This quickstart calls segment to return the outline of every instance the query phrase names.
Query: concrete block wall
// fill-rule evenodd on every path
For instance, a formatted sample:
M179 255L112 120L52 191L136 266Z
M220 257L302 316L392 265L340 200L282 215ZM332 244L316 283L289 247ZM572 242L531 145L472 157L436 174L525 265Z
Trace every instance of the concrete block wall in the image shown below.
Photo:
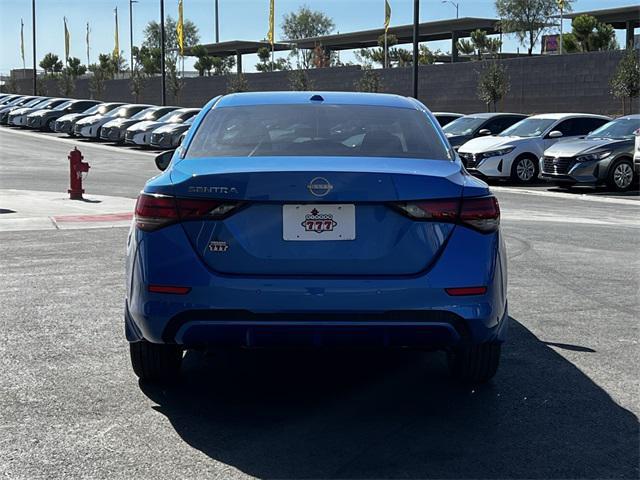
M521 112L529 114L551 112L587 112L619 116L622 110L621 101L611 96L609 82L623 54L620 50L558 56L556 55L500 60L506 67L510 80L510 91L497 108L501 111ZM419 66L419 98L433 111L448 111L466 113L485 111L487 107L477 97L477 80L485 62L467 62L451 64ZM167 103L193 107L201 106L213 97L227 92L227 78L220 76L188 78L178 100L167 93ZM308 75L317 90L354 91L362 73L358 66L337 68L308 70ZM410 68L377 69L384 92L408 95L412 92ZM250 91L290 90L289 72L245 73ZM128 79L108 80L100 100L134 102ZM159 104L161 97L159 76L147 80L145 90L139 101L143 103ZM89 79L78 79L73 96L79 98L90 98ZM47 95L59 95L57 80L47 80ZM31 91L31 82L18 80L20 91L26 93ZM638 98L632 104L632 111L638 114L640 105Z

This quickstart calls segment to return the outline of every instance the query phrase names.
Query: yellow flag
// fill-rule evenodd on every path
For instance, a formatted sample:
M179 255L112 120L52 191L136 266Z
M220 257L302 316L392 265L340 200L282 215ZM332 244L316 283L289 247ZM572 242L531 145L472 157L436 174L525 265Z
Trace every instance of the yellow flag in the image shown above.
M273 46L275 42L274 39L274 17L275 11L274 13L275 8L274 3L275 0L270 0L269 24L269 29L267 35L267 39L272 46Z
M65 63L66 63L69 57L70 45L70 35L67 24L67 20L66 17L63 17L64 23L64 30L65 52Z
M388 0L385 0L385 18L384 23L385 33L387 33L390 24L391 16L391 8Z
M178 5L178 11L177 34L177 38L180 55L184 57L184 32L183 9L183 0L179 0Z
M116 61L118 61L120 52L119 43L118 23L118 19L117 6L114 10L115 18L115 44L113 52L113 56Z
M24 24L22 18L21 19L21 31L20 35L21 45L20 47L21 51L21 56L23 63L23 69L24 67L25 60L24 45Z

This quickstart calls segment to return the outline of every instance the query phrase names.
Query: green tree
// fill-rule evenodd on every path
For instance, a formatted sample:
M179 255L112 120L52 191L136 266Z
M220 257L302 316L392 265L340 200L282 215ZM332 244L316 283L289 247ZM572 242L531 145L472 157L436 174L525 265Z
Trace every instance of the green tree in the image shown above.
M75 76L73 76L68 68L64 68L61 73L58 79L58 89L60 94L65 97L70 97L75 89Z
M475 55L475 51L476 51L474 44L469 40L464 39L460 39L457 43L457 48L459 52L465 55Z
M581 15L573 19L572 24L572 34L576 41L579 47L579 51L585 52L592 51L617 49L618 47L615 35L615 31L611 25L599 22L595 17L588 15Z
M297 12L292 12L284 16L282 28L284 36L287 40L292 40L322 36L332 33L335 27L333 20L322 12L318 11L312 11L308 6L301 6ZM306 50L299 49L294 45L290 55L296 56L298 68L309 69L313 64L313 50L304 49Z
M266 47L260 47L257 52L257 55L259 59L259 63L256 64L256 70L260 72L269 72L273 71L286 70L291 69L288 62L285 58L280 58L274 61L271 60L271 50Z
M43 58L39 64L39 66L46 72L44 73L52 76L62 71L63 65L62 61L60 61L58 56L52 53L47 53Z
M489 106L493 105L493 111L497 111L496 106L497 102L504 98L510 88L510 81L505 67L496 61L492 61L480 72L477 89L478 98L486 103L489 110Z
M499 22L504 33L514 33L522 45L526 47L529 55L532 55L533 50L541 34L551 23L555 15L559 14L559 6L557 0L495 0L495 5L496 11L501 20ZM571 11L571 3L575 0L565 0L564 12Z
M91 94L92 98L96 99L100 97L104 91L105 87L105 83L108 78L110 78L111 72L105 70L105 67L101 64L93 64L88 67L89 71L93 74L89 82L89 90Z
M211 57L212 59L213 71L215 75L224 75L229 74L235 65L235 59L232 55L228 57Z
M84 65L82 65L80 59L76 57L70 57L67 62L68 64L66 68L71 76L75 78L84 75L88 68Z
M633 99L638 97L640 93L640 63L638 59L638 53L633 49L627 49L616 70L610 81L611 93L617 98L621 99L623 115L627 113L626 104L626 100L629 100L630 110Z
M177 58L179 55L178 49L177 26L176 20L169 16L165 19L165 40L166 58L170 58L177 63ZM161 31L159 22L154 21L150 21L146 26L143 33L144 37L143 46L149 49L157 48L159 52L161 45ZM184 40L185 48L194 47L200 42L198 28L191 20L185 19L183 23L184 27ZM158 64L158 71L161 69Z
M18 84L14 76L10 76L5 82L2 86L1 84L0 92L5 93L18 93L19 87L18 89Z
M355 82L355 87L357 91L364 92L371 92L376 93L382 90L382 83L379 74L374 71L370 66L365 66L362 71L362 75L360 79Z
M289 76L290 89L294 91L309 91L314 90L314 83L309 77L306 71L301 69L297 70L292 70Z
M180 104L180 95L182 90L184 86L184 81L179 75L178 71L177 64L172 58L168 58L166 62L166 69L167 73L166 77L167 83L167 87L169 91L172 95L176 104Z
M227 93L231 93L244 92L249 91L248 83L245 76L241 74L227 74Z

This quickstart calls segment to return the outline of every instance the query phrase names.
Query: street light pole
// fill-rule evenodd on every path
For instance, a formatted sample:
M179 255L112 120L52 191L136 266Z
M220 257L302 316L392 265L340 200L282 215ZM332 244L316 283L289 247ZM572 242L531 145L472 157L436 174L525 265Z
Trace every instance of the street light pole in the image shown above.
M413 33L413 83L413 97L418 99L418 74L419 52L418 44L419 36L419 0L414 0L414 10Z
M36 75L37 77L36 66L36 21L35 4L35 0L32 0L32 40L33 46L32 44L33 66L33 96L37 95L37 82Z
M130 71L133 72L133 68L134 66L132 48L133 50L133 28L132 11L133 13L132 7L133 3L138 3L138 1L136 0L129 0L129 15L130 37Z
M456 19L460 18L459 17L459 3L457 3L451 0L442 0L441 4L442 3L449 3L453 5L456 9Z
M218 43L219 41L219 17L218 0L215 0L215 42Z
M165 57L165 31L164 8L164 0L160 0L160 22L161 44L161 101L161 105L166 105L166 80Z

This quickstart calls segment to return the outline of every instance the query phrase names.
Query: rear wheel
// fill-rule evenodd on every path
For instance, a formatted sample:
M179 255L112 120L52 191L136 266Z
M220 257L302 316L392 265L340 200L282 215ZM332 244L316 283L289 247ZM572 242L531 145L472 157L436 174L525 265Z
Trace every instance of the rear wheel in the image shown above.
M534 182L538 176L538 168L536 160L533 157L524 155L518 158L514 161L511 170L511 179L516 182L525 184Z
M607 182L608 186L613 189L619 191L624 191L629 189L632 187L634 178L633 166L630 159L623 159L616 162L610 170L608 175Z
M178 376L183 354L181 349L178 345L156 344L143 340L138 342L130 343L130 354L132 366L135 373L141 380L156 381L168 381L174 379Z
M478 345L473 345L456 348L449 352L448 359L449 366L452 376L457 380L469 384L481 384L487 382L496 374L499 364L501 352L501 343L485 343Z

